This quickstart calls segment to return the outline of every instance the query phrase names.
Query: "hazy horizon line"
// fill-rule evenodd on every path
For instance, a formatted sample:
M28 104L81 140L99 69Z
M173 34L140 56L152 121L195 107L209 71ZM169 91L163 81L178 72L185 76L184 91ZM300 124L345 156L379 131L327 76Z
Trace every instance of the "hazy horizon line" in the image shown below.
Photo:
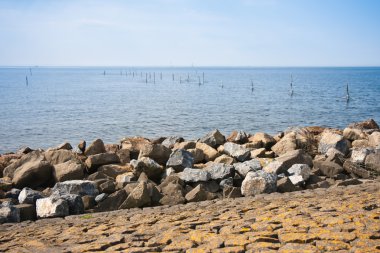
M261 65L263 66L257 65L0 65L0 68L81 68L85 67L94 68L379 68L380 65L298 65L300 66L294 65Z

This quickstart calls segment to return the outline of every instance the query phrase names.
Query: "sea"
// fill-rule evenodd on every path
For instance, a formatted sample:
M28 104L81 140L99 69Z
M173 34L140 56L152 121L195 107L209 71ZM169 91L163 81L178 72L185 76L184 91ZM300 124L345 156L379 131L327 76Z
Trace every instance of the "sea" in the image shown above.
M224 135L228 135L234 130L241 130L248 133L263 132L274 134L292 127L317 126L344 128L350 123L372 118L380 123L380 67L328 67L320 68L224 67L35 67L0 67L0 153L15 152L20 148L27 146L33 149L53 147L65 141L70 142L74 148L82 139L89 143L100 137L105 143L118 143L123 137L140 136L154 138L165 136L181 136L187 139L195 139L203 136L213 129L219 129Z

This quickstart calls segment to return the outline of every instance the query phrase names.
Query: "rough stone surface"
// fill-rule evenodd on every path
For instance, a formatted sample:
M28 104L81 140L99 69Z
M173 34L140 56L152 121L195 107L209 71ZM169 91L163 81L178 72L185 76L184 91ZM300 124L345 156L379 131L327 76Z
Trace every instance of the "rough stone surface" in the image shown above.
M186 194L185 199L189 202L197 202L207 200L207 195L208 195L206 190L205 190L204 186L200 184L188 193Z
M118 191L117 191L110 195L104 200L99 203L98 204L95 208L96 211L99 212L110 211L119 209L119 208L126 199L127 198L127 194L125 190L123 189Z
M41 193L38 191L33 190L27 187L23 188L18 197L18 200L20 204L35 204L36 200L43 197Z
M227 139L228 142L231 142L239 144L243 144L249 141L248 140L249 135L243 131L233 131Z
M272 145L271 150L275 152L276 155L280 156L290 151L296 150L297 149L296 134L297 133L291 132L287 134L284 137L273 146Z
M231 165L235 163L235 159L227 155L224 154L218 157L213 161L216 163L223 163L229 165Z
M327 176L331 178L337 175L342 172L343 172L343 167L336 163L324 161L315 161L314 164L314 168L319 169L323 174L323 175Z
M345 128L343 132L343 137L348 140L353 141L355 140L366 139L367 136L366 135L363 130L354 128Z
M277 191L281 193L288 192L292 192L298 190L298 189L288 177L284 177L277 180Z
M53 170L53 176L56 182L61 182L69 180L76 180L83 179L84 175L84 166L80 163L75 162L77 161L70 161L72 160L62 163L54 165Z
M369 146L376 147L380 147L380 132L373 132L368 138L368 142Z
M34 163L39 161L43 161L46 159L45 158L41 151L33 151L21 156L21 158L17 159L15 159L9 164L10 161L5 160L5 165L7 165L3 170L3 177L6 177L13 178L14 174L15 171L20 167L26 164L29 164Z
M166 147L161 144L145 144L140 151L139 158L140 159L143 157L148 157L152 159L161 165L166 165L171 153L171 149L170 149Z
M137 187L134 188L134 189L124 202L123 202L119 208L121 209L130 208L140 207L149 206L151 202L151 200L147 185L145 182L140 182Z
M129 183L136 181L137 178L133 172L126 172L126 173L119 175L116 178L116 183L119 188L122 188Z
M365 167L372 171L376 172L377 175L380 175L380 150L375 151L377 152L368 155L365 160Z
M20 188L28 186L34 188L45 184L51 180L53 166L46 161L41 160L37 160L32 162L28 162L22 165L15 170L13 177L12 182L16 187Z
M330 131L324 131L321 136L321 138L318 147L318 151L323 154L325 154L330 148L334 148L338 150L344 154L347 154L349 150L350 146L349 142L345 139L344 139L342 135L337 134Z
M231 156L237 159L238 161L243 162L249 159L250 157L250 150L245 148L242 146L241 145L230 142L228 142L224 144L224 151L226 154Z
M365 168L364 168L358 164L351 161L347 159L344 163L343 165L343 169L347 172L351 174L353 174L362 178L367 179L371 177L371 172Z
M194 158L193 163L194 164L201 163L205 160L205 156L202 150L197 148L193 148L195 149L188 149L187 151L191 153L192 157ZM215 161L217 159L216 157Z
M260 133L255 133L254 136L250 137L249 140L250 142L255 143L259 143L261 144L259 148L261 148L261 147L266 149L270 149L272 146L276 144L276 140L271 136L270 135L265 133L259 132Z
M235 251L248 252L378 252L379 238L378 234L380 187L377 182L336 188L309 190L280 194L267 194L244 198L217 200L173 206L164 206L152 208L120 210L114 212L71 216L64 219L47 219L35 222L6 224L0 226L0 252L24 252L28 251L39 252L74 252L95 251L160 252L164 249L179 252L231 252Z
M20 222L20 211L16 207L11 204L6 204L2 203L1 205L0 203L0 225L1 223L12 222Z
M235 170L242 176L245 177L249 171L257 171L262 169L262 167L260 161L256 159L251 159L251 160L243 162L244 163L235 163L234 166Z
M180 143L184 141L185 140L181 137L177 136L173 136L166 138L161 144L166 147L170 149L172 149L176 143Z
M62 198L54 196L51 197L38 199L36 202L36 208L37 216L41 218L63 217L69 215L69 206L67 201Z
M204 143L198 142L196 144L196 148L202 150L205 156L205 160L208 162L209 161L214 161L219 155L218 151L210 146Z
M364 163L367 156L368 155L373 152L374 152L373 149L365 148L353 148L352 151L351 156L351 160L356 163Z
M186 182L196 182L207 181L211 179L211 175L208 172L201 169L199 169L185 168L182 172L178 173L178 175L180 179Z
M120 162L120 160L118 156L114 153L99 153L101 154L92 155L88 156L88 157L85 162L85 163L87 167L91 171L93 171L99 168L100 166L108 164L115 164Z
M166 167L170 167L174 169L176 172L180 172L184 169L188 167L190 168L193 167L194 161L193 155L190 152L183 149L177 149L172 152L166 164Z
M74 194L64 194L66 195L58 196L61 198L67 201L67 202L69 209L69 214L80 214L84 213L84 204L82 199L81 196Z
M54 150L46 151L44 154L46 161L47 161L51 164L54 165L62 163L69 161L73 161L77 160L75 155L74 154L74 153L69 150L63 149L59 149L61 150Z
M349 128L366 129L379 129L379 125L372 119L369 119L362 122L357 122L353 123L348 126Z
M288 169L289 178L294 185L302 184L303 183L307 180L308 180L311 174L311 168L306 164L294 164L293 166Z
M285 173L292 165L297 164L306 164L310 166L311 168L313 165L313 161L310 155L306 153L302 150L293 150L295 151L290 151L279 157L275 159L275 161L269 163L268 165L264 166L263 170L264 170L270 173L274 173L278 174Z
M105 153L106 152L104 144L102 140L101 139L97 139L91 143L87 148L84 153L87 156L96 155L101 153Z
M208 145L214 148L216 148L220 145L223 145L225 141L225 136L220 133L217 129L209 133L205 136L200 139L199 141Z
M95 183L91 181L85 180L69 180L71 181L60 182L56 183L53 189L53 192L57 192L59 195L74 194L82 196L86 195L95 196L98 194L98 191Z
M203 169L209 173L212 180L221 180L229 177L233 177L234 175L234 168L233 166L220 163L212 163Z
M242 195L247 196L253 196L262 193L270 193L276 191L276 184L277 178L276 174L268 173L264 171L260 170L259 171L253 172L248 172L248 173L242 183L241 190Z

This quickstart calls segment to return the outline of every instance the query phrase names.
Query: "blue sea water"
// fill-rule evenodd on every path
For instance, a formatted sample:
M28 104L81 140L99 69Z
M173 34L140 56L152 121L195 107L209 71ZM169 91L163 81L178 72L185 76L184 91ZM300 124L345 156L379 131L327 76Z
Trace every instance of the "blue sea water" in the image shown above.
M22 146L47 148L68 141L75 146L81 138L89 142L99 137L107 143L117 143L122 137L139 135L152 138L162 136L180 135L188 139L201 137L212 129L218 128L226 135L235 130L243 130L250 133L264 131L272 134L292 126L305 126L316 125L342 128L354 121L360 121L371 117L380 122L380 67L346 68L195 68L140 68L125 67L103 68L99 67L77 68L19 67L15 68L0 68L0 153L15 151ZM349 87L350 101L345 100L347 82ZM293 78L293 95L290 96L291 74Z

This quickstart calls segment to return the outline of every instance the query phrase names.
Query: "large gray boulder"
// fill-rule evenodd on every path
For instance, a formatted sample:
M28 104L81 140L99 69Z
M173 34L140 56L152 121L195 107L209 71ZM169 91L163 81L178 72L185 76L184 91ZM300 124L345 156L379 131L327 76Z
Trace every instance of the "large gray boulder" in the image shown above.
M148 177L150 179L154 181L155 181L159 180L164 171L163 167L154 160L148 157L141 157L139 161L140 162L142 163L142 171L140 172L144 172ZM134 173L139 176L140 176L141 173ZM137 170L137 168L135 165L135 170Z
M1 223L12 222L20 222L20 211L14 206L11 203L7 202L8 203L4 203L0 204L0 225Z
M243 177L245 177L249 171L257 171L262 169L262 167L259 160L257 159L253 159L240 163L235 163L234 166L235 170Z
M380 150L375 151L377 152L368 155L365 160L365 165L368 169L373 171L378 175L380 175Z
M95 154L105 153L106 151L105 146L102 140L101 139L97 139L91 143L87 148L84 153L86 156L97 155Z
M112 194L111 194L104 200L99 203L98 204L95 208L95 211L100 212L116 210L121 206L126 199L128 195L124 189L120 189L122 190L117 191Z
M36 203L36 209L37 215L40 219L41 218L64 217L69 215L69 205L67 201L59 196L54 195L47 198L42 198L37 200Z
M184 199L185 194L184 187L184 183L178 176L174 175L169 175L171 176L166 177L162 183L159 186L163 195L164 195L160 200L160 204L165 205L169 205L184 204L186 201L185 197Z
M171 149L168 148L161 144L145 144L140 151L139 158L140 161L142 157L148 157L152 159L158 163L164 166L167 162L169 158L171 153Z
M301 149L297 150L290 151L281 156L277 158L262 169L269 173L274 173L278 174L285 173L292 165L297 164L306 164L310 167L314 166L313 165L313 160L311 156L302 150Z
M63 163L58 164L54 165L53 170L53 176L56 182L61 182L71 180L78 180L83 179L84 175L84 167L82 164L75 161L70 160Z
M250 157L250 150L238 144L232 143L233 142L228 142L224 144L224 151L226 154L231 156L237 159L238 161L243 162L249 159Z
M355 163L364 163L366 159L366 158L369 154L374 153L374 150L370 148L353 148L351 154L351 161L353 161Z
M206 135L198 141L206 144L214 148L216 148L220 145L223 145L225 141L225 136L220 133L219 130L216 129Z
M82 199L81 196L74 194L66 194L59 197L65 200L66 200L69 208L69 214L73 214L73 215L77 214L81 214L84 213L84 204Z
M248 138L249 136L246 132L242 131L234 131L230 134L231 135L227 137L227 141L239 144L243 144L247 142L248 142Z
M52 190L62 197L62 195L73 194L82 196L87 195L94 196L98 195L98 190L95 183L91 181L85 180L69 180L71 181L60 182L56 183Z
M18 200L20 204L35 204L36 200L43 197L41 193L39 191L33 190L27 187L23 188L18 197Z
M323 154L325 154L330 148L334 148L338 150L344 154L347 154L349 150L350 146L350 142L348 140L344 139L342 135L337 134L330 131L324 131L321 135L321 139L320 139L318 147L318 151Z
M194 159L191 153L190 152L183 149L177 149L172 152L167 163L166 162L166 167L172 167L176 172L180 172L184 169L188 167L192 167L194 163Z
M86 166L88 167L90 171L93 171L99 168L100 166L108 164L115 164L120 163L120 160L118 156L114 153L102 153L100 154L92 155L88 156L88 157L85 162Z
M211 174L210 176L209 172L199 169L185 168L182 172L178 173L179 178L184 181L187 182L203 182L207 181L211 179Z
M311 168L306 164L295 164L288 169L289 178L294 185L297 185L302 184L310 177L311 173Z
M230 165L228 165L221 163L212 163L207 166L203 169L209 173L212 180L221 180L229 177L233 177L234 175L234 167Z
M148 184L144 182L140 182L137 187L134 188L134 189L120 207L120 209L134 208L139 207L143 207L150 206L151 202L150 194L147 185Z
M258 170L260 171L252 172L248 172L248 173L242 183L241 190L242 195L247 196L254 196L261 193L271 193L276 191L276 187L277 175L273 173L268 173L262 170Z

